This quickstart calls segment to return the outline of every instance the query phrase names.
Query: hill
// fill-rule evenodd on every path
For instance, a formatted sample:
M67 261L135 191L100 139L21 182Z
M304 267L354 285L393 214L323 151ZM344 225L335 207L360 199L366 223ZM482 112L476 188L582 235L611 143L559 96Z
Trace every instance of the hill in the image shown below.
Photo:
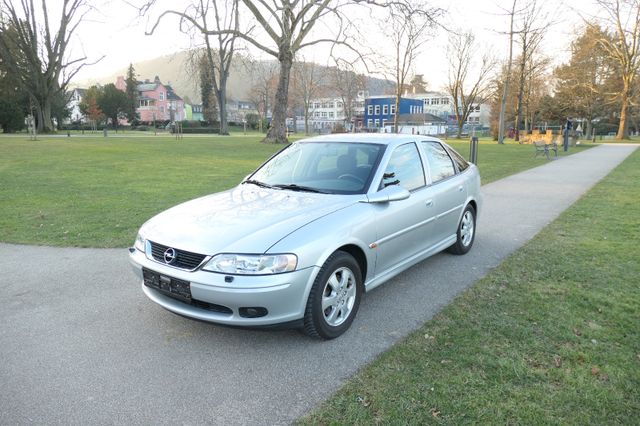
M152 81L157 75L163 83L171 85L177 94L195 103L199 103L201 98L197 75L197 72L191 64L189 52L183 51L163 56L133 64L139 80L143 81L147 79ZM233 63L228 82L227 94L230 99L246 100L250 98L249 93L255 82L255 77L241 56L237 56L237 60ZM393 83L388 80L369 77L368 82L368 90L371 95L377 95L386 93L393 89ZM110 75L89 80L81 81L71 86L86 88L97 83L103 84L115 83L117 77L126 75L126 67Z

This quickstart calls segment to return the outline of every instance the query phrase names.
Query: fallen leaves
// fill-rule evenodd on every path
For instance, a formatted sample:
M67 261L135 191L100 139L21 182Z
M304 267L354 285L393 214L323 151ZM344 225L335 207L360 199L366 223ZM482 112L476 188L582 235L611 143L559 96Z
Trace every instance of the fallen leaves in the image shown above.
M562 366L562 360L560 356L558 355L554 355L554 364L556 368L561 368Z

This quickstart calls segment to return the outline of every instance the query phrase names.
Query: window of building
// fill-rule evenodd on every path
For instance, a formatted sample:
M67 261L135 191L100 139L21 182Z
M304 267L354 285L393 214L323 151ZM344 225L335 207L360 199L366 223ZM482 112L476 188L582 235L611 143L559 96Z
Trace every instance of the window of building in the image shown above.
M480 105L476 105L475 107L475 111L478 112L480 111Z
M164 100L164 92L160 91L162 92L159 92L159 100Z
M343 107L343 103L341 102L337 102L336 106L337 108L341 108Z
M422 142L423 146L427 153L427 162L428 162L432 180L432 183L436 183L449 177L455 175L455 171L453 163L448 153L440 143L428 141L429 142Z
M321 116L320 112L315 111L317 112L314 113L314 117L319 118Z
M372 119L368 119L367 122L367 126L368 128L372 127L373 124L373 120Z
M369 115L373 115L373 107L372 105L368 105L367 110L367 114Z
M441 104L444 105L448 105L449 103L449 98L442 98L441 100Z
M328 108L328 103L326 102L322 102L321 107L324 108Z
M380 105L375 105L374 110L375 108L375 115L380 115Z
M387 125L387 121L388 120L384 119L382 121L382 127L386 127Z
M379 119L375 119L374 122L376 128L380 127L380 121Z
M330 117L328 118L334 118L334 112L332 111L330 111L328 116Z
M161 113L164 113L165 111L164 106L160 106L159 110L160 110Z
M321 104L318 102L316 102L312 105L314 105L314 109L319 109Z
M326 118L327 117L327 113L328 112L324 111L321 113L323 118Z
M329 102L328 104L328 108L334 108L334 102Z
M393 153L386 168L380 187L382 188L392 185L399 185L410 191L426 185L422 162L416 146L413 142L399 146Z
M396 111L396 105L394 104L393 103L390 107L390 113L391 115L395 115Z
M383 106L383 115L388 115L389 111L389 106L390 105L386 104L384 105Z

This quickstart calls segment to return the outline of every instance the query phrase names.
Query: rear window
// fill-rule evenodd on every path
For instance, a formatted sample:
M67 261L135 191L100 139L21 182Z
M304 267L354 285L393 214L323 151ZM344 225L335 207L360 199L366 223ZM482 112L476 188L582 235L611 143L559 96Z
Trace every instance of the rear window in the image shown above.
M448 150L451 156L459 171L461 172L465 170L469 167L469 163L458 153L454 150L450 149Z

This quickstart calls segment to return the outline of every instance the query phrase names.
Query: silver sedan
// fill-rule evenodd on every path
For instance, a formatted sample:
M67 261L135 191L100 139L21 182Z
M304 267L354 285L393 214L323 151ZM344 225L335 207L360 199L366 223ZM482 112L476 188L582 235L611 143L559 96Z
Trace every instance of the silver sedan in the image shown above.
M354 320L362 295L422 260L445 249L455 254L466 254L474 243L477 216L481 205L479 170L439 139L420 135L342 134L300 140L286 147L267 161L235 188L186 202L157 215L142 226L130 251L130 260L145 293L152 301L179 315L219 324L250 327L297 326L313 337L331 339L343 334Z

